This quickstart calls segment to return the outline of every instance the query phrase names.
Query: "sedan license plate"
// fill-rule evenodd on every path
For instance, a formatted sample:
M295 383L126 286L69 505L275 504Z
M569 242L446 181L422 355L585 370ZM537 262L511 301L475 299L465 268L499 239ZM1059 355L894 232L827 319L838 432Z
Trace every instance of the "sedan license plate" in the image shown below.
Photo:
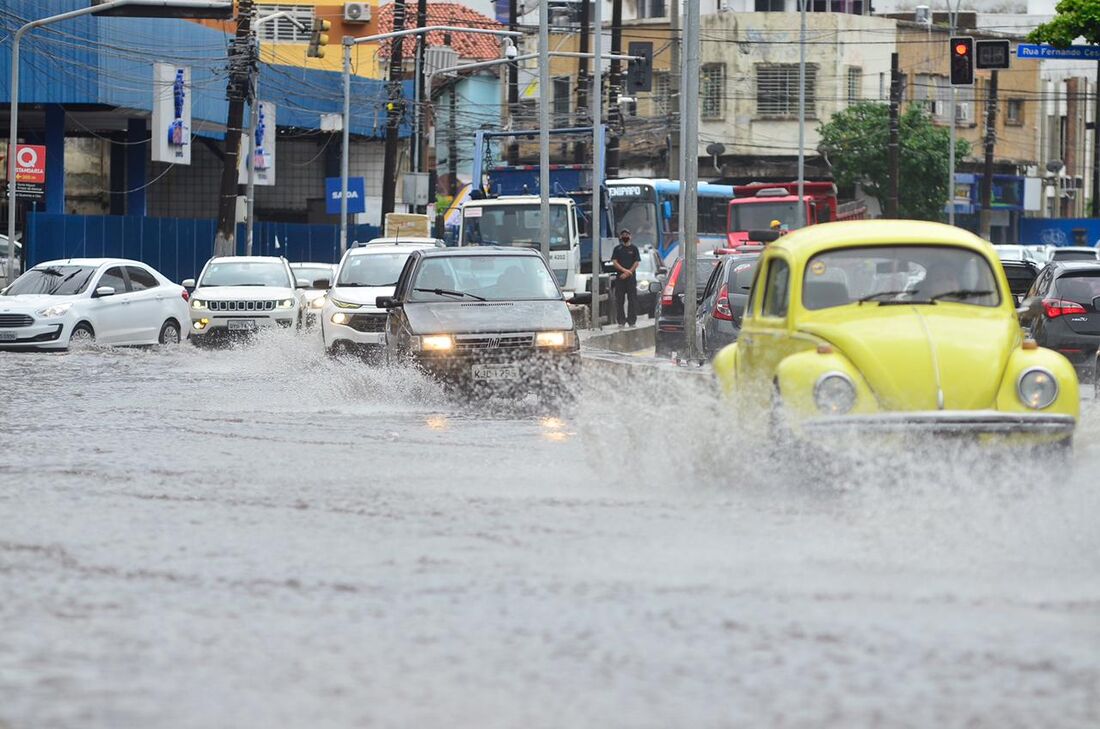
M231 331L254 331L256 328L256 324L253 320L241 319L232 319L228 321L228 329Z
M519 367L512 365L474 365L472 368L472 375L475 380L488 381L515 380L519 379Z
M6 331L0 331L0 341L15 341L17 337L16 336L16 332Z

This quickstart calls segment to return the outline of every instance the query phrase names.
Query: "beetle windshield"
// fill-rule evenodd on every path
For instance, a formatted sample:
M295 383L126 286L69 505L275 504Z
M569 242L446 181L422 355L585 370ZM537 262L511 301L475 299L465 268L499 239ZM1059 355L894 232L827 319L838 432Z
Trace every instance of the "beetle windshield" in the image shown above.
M541 300L560 299L561 295L541 258L536 256L471 255L426 258L421 264L412 285L411 301L454 301L475 299L492 301L509 300Z
M831 250L812 257L807 264L802 287L803 304L806 309L816 310L860 302L883 304L950 302L989 307L998 306L1001 300L996 278L986 258L975 252L961 247L928 245L912 245L896 246L885 245Z

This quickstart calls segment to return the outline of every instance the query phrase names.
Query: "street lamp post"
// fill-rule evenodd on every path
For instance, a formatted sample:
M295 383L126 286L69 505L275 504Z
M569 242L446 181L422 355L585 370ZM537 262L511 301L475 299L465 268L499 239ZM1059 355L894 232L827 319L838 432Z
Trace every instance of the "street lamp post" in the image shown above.
M341 255L347 250L347 192L350 145L350 117L351 51L352 47L359 44L433 32L459 32L509 37L522 36L522 32L479 28L471 28L455 26L428 26L360 37L344 36L342 40L343 54L343 72L344 99L342 119L341 182L340 251ZM382 183L389 184L390 180Z
M258 94L258 72L252 75L252 99L250 112L249 141L249 155L246 163L248 174L246 192L246 217L247 221L246 234L246 255L251 256L253 251L255 184L255 157L256 129L258 122L259 101ZM254 20L251 26L258 49L259 39L258 26L264 23L284 16L300 30L308 32L308 27L289 13L289 11L279 11Z
M232 5L225 0L113 0L107 2L31 21L21 26L12 37L8 163L8 229L9 255L7 273L7 284L13 280L15 253L16 185L15 176L18 135L19 79L20 60L19 53L21 39L29 31L35 28L90 14L104 14L122 8L133 8L146 9L151 16L160 17L156 10L167 10L190 11L187 17L201 17L204 10L211 10L210 17L219 17ZM140 16L143 10L133 10L129 15ZM24 246L24 257L27 250Z
M800 227L804 227L808 224L806 206L804 200L805 168L806 72L807 0L800 0L800 31L799 54L799 98L798 113L799 117L798 142L797 185L798 207L799 212L797 217Z

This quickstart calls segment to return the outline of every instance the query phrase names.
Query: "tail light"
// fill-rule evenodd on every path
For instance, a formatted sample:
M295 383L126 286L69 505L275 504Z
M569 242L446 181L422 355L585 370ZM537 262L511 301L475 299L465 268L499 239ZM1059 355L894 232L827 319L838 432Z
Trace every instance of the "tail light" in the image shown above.
M668 306L673 304L675 286L682 267L682 259L676 262L670 273L669 277L662 293L661 302L662 306Z
M182 289L184 290L181 290L181 296L184 302L189 302L190 295L186 289Z
M1056 318L1062 316L1074 314L1085 314L1086 310L1082 305L1071 301L1059 299L1043 299L1042 304L1045 314L1049 318Z
M718 293L713 313L713 318L720 320L729 321L733 320L732 312L729 305L728 284L723 283Z

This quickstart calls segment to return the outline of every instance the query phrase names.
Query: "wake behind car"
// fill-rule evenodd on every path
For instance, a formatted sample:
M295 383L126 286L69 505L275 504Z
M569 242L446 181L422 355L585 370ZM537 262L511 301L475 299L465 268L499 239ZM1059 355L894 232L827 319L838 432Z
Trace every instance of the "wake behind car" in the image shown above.
M724 389L748 412L771 413L755 422L770 422L772 430L815 441L832 434L853 443L852 433L924 433L958 436L979 441L1004 440L1030 445L1070 445L1079 412L1078 380L1067 358L1024 338L1005 276L989 243L959 228L921 221L863 221L817 225L791 233L765 248L738 342L720 351L713 366Z
M100 343L118 345L175 344L187 336L188 315L187 292L150 267L137 261L121 259L74 259L38 263L0 293L0 349L66 349L74 342L95 340Z
M240 257L213 257L205 265L197 281L190 279L184 281L183 286L194 289L191 295L191 341L198 344L224 340L228 337L252 335L261 329L276 327L285 328L302 325L302 301L287 261L283 258L258 256ZM302 289L308 284L302 280Z
M331 355L353 350L365 355L380 352L385 339L385 328L388 312L376 306L377 297L392 295L399 276L410 254L418 250L437 248L433 239L419 239L417 243L376 243L349 249L340 264L332 287L324 302L321 317L322 337L327 350Z
M413 252L400 275L393 297L379 297L377 304L391 311L387 323L386 351L389 361L410 361L441 380L480 389L516 393L532 391L551 398L564 394L568 378L579 365L579 344L566 301L540 254L532 250L497 247L469 247L460 249L422 250Z

